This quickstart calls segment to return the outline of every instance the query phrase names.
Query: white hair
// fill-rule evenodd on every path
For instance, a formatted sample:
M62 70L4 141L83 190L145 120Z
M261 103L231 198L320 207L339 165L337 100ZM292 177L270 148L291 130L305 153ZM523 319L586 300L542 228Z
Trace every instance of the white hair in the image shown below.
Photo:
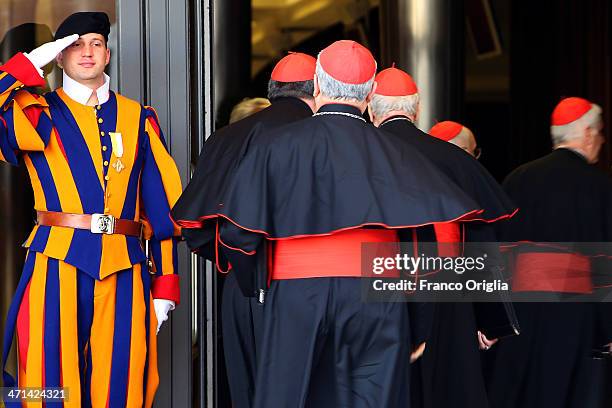
M335 79L324 70L321 65L319 59L317 59L316 66L316 73L321 94L331 99L340 100L350 100L365 101L372 89L374 83L375 73L370 80L362 84L349 84Z
M405 96L387 96L375 94L372 99L369 105L369 110L378 118L383 118L388 113L392 111L401 111L406 113L414 121L417 115L420 98L418 93Z
M557 146L568 141L581 138L584 134L584 130L590 127L600 126L602 120L601 117L602 110L600 106L593 103L591 109L582 116L574 121L567 124L558 126L552 125L551 130L552 141L554 146Z

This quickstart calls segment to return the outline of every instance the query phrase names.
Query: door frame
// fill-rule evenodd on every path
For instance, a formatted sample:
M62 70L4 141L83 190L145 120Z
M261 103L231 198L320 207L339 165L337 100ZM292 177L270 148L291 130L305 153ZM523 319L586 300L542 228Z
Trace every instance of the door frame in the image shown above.
M191 175L193 152L199 152L205 137L212 129L211 46L211 8L213 0L116 0L117 18L117 40L118 92L156 109L170 151L177 164L184 188ZM213 306L214 282L211 265L207 268L192 256L185 245L179 246L179 269L181 293L181 303L165 324L158 336L158 362L160 382L155 401L155 407L212 407L214 388L214 337L216 318ZM200 370L199 383L193 384L194 370ZM194 364L193 355L194 346L200 353ZM199 399L198 404L194 406L194 399Z

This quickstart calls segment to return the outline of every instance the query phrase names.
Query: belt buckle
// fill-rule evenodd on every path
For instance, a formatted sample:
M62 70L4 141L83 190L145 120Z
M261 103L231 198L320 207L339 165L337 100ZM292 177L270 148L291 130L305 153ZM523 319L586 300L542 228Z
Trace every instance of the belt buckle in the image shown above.
M101 234L114 234L116 221L114 216L106 214L91 214L91 227L90 229L92 233Z

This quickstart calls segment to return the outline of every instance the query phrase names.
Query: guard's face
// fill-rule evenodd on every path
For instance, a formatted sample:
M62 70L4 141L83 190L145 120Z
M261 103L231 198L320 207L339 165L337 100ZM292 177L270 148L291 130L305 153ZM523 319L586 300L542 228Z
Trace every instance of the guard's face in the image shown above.
M78 40L65 49L58 57L58 63L69 77L80 83L88 84L102 80L104 71L110 60L110 52L102 35L94 33L90 33L81 36Z

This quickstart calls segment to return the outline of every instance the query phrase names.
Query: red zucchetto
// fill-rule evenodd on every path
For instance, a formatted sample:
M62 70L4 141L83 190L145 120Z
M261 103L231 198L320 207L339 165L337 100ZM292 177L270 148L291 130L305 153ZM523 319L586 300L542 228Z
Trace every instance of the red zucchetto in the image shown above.
M409 96L418 93L418 89L412 77L407 73L394 67L385 69L378 73L375 79L377 86L375 93L382 96Z
M570 123L580 118L592 108L592 103L585 99L578 97L571 97L563 99L559 102L553 111L551 117L551 126L562 126Z
M456 122L450 121L444 121L438 123L431 128L429 132L430 135L445 141L449 141L456 137L463 129L463 125Z
M291 52L279 61L275 66L272 72L271 77L272 80L280 82L297 82L313 80L316 67L316 59L309 55L295 52Z
M355 41L345 40L341 40L333 43L321 51L319 55L319 63L325 72L338 81L348 84L362 84L372 79L376 71L376 61L369 50Z

